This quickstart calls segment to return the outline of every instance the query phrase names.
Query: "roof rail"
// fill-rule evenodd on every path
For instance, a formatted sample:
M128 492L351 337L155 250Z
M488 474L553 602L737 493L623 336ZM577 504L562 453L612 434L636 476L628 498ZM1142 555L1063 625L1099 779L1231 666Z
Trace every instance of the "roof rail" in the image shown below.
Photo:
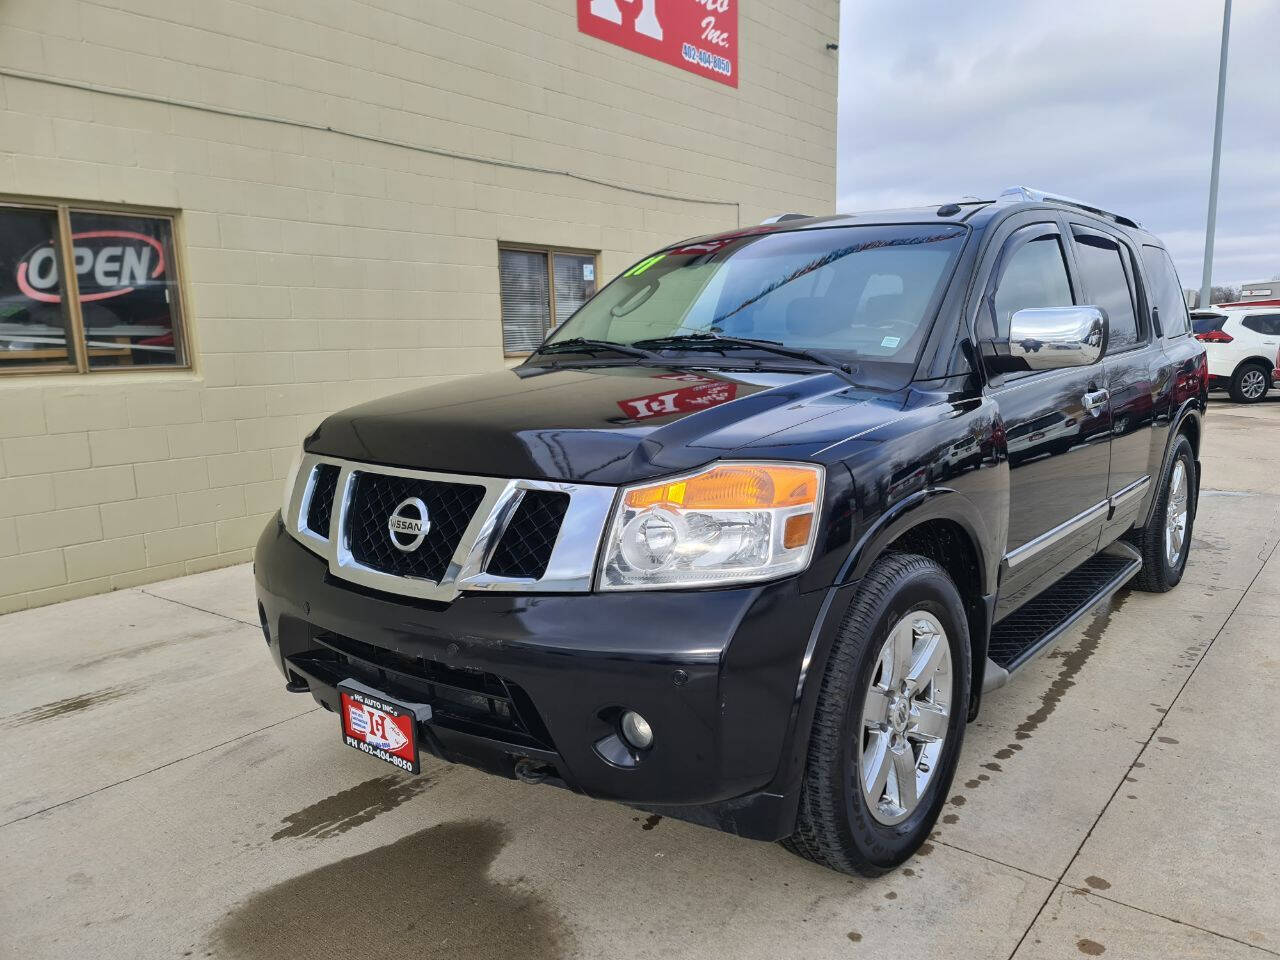
M1051 202L1076 207L1108 218L1120 224L1141 230L1140 223L1128 217L1076 199L1025 186L1020 185L1007 188L1001 192L999 199L1009 201Z
M765 225L803 219L810 219L811 215L789 212L762 220L760 225Z

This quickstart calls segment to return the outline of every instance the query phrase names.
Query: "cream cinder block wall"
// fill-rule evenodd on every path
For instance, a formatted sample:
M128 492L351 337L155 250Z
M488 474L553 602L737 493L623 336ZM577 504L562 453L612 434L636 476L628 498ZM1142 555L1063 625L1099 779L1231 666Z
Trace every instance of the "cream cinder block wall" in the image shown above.
M838 34L838 0L741 0L738 90L578 34L574 0L110 0L3 0L0 4L0 194L177 208L193 371L0 377L0 612L244 561L279 500L280 483L299 441L328 412L375 396L503 365L497 269L499 241L599 249L602 281L659 244L789 211L830 213L834 203L836 60L825 48Z

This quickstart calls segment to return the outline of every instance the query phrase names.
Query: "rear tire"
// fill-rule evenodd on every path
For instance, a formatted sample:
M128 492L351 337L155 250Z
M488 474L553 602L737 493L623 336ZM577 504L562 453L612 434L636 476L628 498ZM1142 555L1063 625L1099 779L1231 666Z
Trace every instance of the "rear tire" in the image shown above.
M1239 366L1232 375L1229 390L1232 400L1237 403L1259 403L1266 398L1269 388L1270 373L1262 363L1248 362Z
M1198 497L1193 449L1186 435L1179 433L1174 442L1174 448L1160 480L1156 501L1148 525L1129 534L1128 539L1142 552L1143 566L1131 584L1139 590L1158 593L1167 592L1179 583L1184 573L1191 546L1192 532Z
M954 583L937 563L920 555L901 554L882 557L865 577L844 618L830 654L819 691L794 833L781 843L793 853L839 872L877 877L908 859L928 837L950 789L962 742L969 706L971 669L969 633L964 605Z

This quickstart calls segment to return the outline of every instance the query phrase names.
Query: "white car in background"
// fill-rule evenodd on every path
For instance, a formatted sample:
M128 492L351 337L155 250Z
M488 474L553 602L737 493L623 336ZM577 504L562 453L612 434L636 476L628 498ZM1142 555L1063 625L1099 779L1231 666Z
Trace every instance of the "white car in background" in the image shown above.
M1210 390L1228 389L1233 400L1239 403L1254 403L1264 399L1280 368L1280 302L1246 305L1225 305L1191 313L1195 338L1205 344L1208 362Z

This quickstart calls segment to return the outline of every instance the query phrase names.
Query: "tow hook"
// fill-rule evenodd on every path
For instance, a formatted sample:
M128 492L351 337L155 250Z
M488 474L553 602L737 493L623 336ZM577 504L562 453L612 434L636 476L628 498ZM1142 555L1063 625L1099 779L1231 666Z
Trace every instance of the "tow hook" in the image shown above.
M536 784L544 782L548 777L555 774L554 769L545 764L537 762L527 757L519 757L515 763L514 774L517 779L525 783Z

